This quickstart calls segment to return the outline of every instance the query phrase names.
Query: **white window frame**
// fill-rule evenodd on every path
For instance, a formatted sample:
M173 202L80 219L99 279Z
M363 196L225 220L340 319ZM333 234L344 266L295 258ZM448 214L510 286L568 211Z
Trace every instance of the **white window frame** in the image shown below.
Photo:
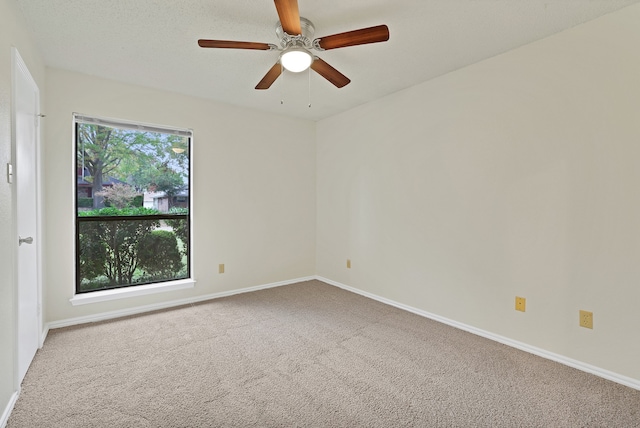
M73 306L135 297L191 288L195 287L193 250L194 246L193 195L193 163L194 155L193 151L194 143L193 130L132 121L73 113L72 130L72 155L73 165L76 165L77 148L76 123L95 124L133 130L172 134L188 137L190 142L189 155L189 254L188 260L190 277L183 279L111 289L76 294L77 271L76 260L76 229L75 225L77 214L77 205L73 203L73 218L74 224L73 231L73 269L74 274L73 289L73 297L69 300ZM73 172L73 201L76 202L77 186L77 173L76 168L72 168Z

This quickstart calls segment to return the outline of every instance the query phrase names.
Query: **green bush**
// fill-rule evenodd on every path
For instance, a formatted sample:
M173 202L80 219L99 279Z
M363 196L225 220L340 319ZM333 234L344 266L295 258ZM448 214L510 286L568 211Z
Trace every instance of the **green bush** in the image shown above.
M79 221L79 242L80 282L87 280L101 276L107 277L111 286L127 285L132 284L139 262L138 251L140 242L155 229L160 226L160 221L153 218L147 219L133 219L102 221L98 219L94 221ZM78 217L152 215L159 212L143 208L128 208L120 209L111 207L94 210L79 212Z
M105 271L105 266L107 258L107 245L99 236L100 225L95 221L90 223L82 224L79 230L79 274L80 278L89 280L103 275Z
M153 218L159 211L142 207L130 207L124 208L106 207L104 208L78 212L78 217L95 217L79 222L79 278L81 290L97 288L109 288L136 283L158 281L186 277L186 266L182 262L182 258L175 232L154 229L161 226L160 220ZM186 243L188 238L187 221L183 219L176 219L173 226L181 239ZM114 216L152 216L146 219L134 218L113 219L116 221L103 221L97 217L111 217Z
M134 207L143 207L144 197L143 195L138 195L134 197L131 203L131 206Z
M177 238L181 240L184 246L182 253L186 258L189 246L189 236L188 219L177 218L179 219L166 219L164 220L173 230ZM172 207L169 211L170 214L187 215L190 211L186 208Z
M161 214L160 212L154 209L147 208L141 207L130 207L124 208L106 207L102 208L93 210L78 212L78 216L117 216L152 215Z
M172 278L182 269L182 257L179 250L176 237L173 232L164 230L156 230L144 236L139 243L138 254L139 267L145 271L148 275L165 277L168 279Z
M82 291L97 290L112 288L112 283L110 279L104 276L100 276L92 279L83 279L81 282L80 288Z
M78 207L81 208L91 208L93 205L93 198L82 197L78 197Z
M143 207L144 197L143 195L136 195L131 201L128 206L132 208ZM106 198L104 201L104 206L107 207L111 207L115 206L108 200ZM91 207L92 205L88 206Z

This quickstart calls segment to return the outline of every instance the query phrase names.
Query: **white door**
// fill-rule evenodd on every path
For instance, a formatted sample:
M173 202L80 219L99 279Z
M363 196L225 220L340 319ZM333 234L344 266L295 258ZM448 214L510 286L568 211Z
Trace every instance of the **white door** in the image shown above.
M37 146L39 111L39 90L17 50L13 49L14 95L15 169L14 169L16 206L17 252L17 315L18 383L21 383L39 346L41 325L39 310L39 254L37 182L38 178Z

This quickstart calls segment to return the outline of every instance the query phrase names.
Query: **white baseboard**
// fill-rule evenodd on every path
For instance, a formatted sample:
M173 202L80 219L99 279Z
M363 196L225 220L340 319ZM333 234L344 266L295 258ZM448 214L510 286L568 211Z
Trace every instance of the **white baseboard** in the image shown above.
M0 418L0 428L5 428L8 421L10 415L17 401L19 394L20 391L18 391L13 394L12 395Z
M600 377L640 391L640 380L632 378L616 373L561 355L521 342L462 323L419 309L367 292L358 289L320 276L316 276L317 280L398 308L445 324L503 344L568 366Z
M50 322L46 324L45 329L46 330L76 325L101 321L163 309L185 305L229 296L237 294L246 293L271 288L282 286L315 279L315 276L310 276L272 283L223 292L216 293L165 302L114 311L106 312L73 318Z

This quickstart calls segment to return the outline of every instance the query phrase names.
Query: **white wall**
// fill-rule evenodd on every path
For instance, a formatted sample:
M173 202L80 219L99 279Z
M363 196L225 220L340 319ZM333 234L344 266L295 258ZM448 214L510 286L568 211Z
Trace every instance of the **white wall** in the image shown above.
M16 246L13 225L13 208L12 189L6 179L6 164L12 161L12 122L11 113L12 81L11 48L16 47L37 83L42 94L44 90L44 66L38 53L28 34L23 28L23 20L13 0L0 0L0 337L0 417L5 410L14 392L14 375L15 341L14 335L15 319L15 302L14 265L13 256Z
M45 188L47 212L45 218L47 259L46 264L47 320L51 322L100 313L305 277L315 274L315 122L284 118L167 92L124 84L56 69L47 69L47 124L45 158L47 177ZM74 292L73 163L72 112L194 129L193 157L194 241L193 251L196 288L114 301L73 307L69 302ZM226 273L218 274L218 263L224 263Z
M319 275L392 300L635 379L640 380L640 310L640 136L640 4L317 123L317 271ZM594 330L578 327L578 309L594 311ZM514 296L527 297L527 313L514 311ZM352 259L352 269L345 268L347 258Z

